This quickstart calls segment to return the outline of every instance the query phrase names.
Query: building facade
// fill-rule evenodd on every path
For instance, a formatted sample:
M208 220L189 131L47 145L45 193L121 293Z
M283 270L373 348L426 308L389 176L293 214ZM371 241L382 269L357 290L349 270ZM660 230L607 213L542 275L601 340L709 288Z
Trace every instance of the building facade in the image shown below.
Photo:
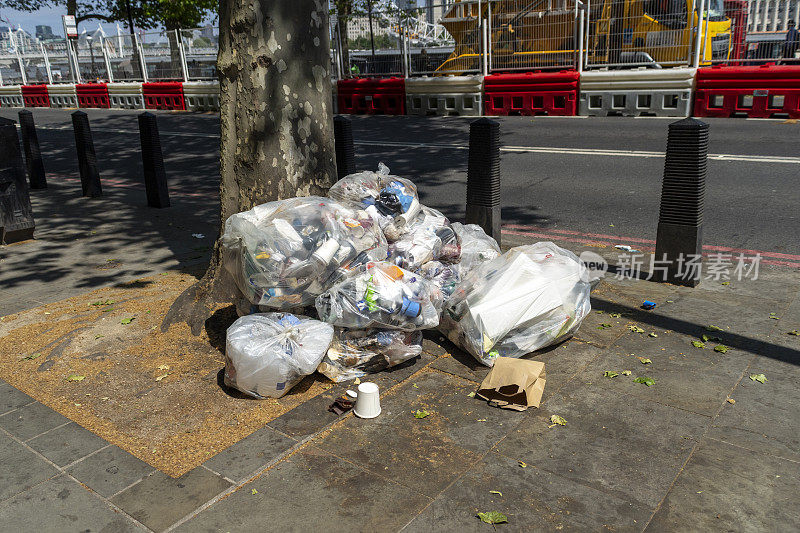
M788 30L787 24L789 20L793 20L797 24L800 17L800 0L751 0L749 3L749 14L747 28L748 34L767 33L784 32Z

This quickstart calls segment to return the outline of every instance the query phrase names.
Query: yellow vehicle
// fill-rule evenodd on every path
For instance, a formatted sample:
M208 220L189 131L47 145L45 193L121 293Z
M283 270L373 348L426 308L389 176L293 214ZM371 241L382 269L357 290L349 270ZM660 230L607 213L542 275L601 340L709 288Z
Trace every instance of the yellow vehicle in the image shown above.
M481 33L478 19L488 20L491 8L490 37L493 69L568 67L574 65L577 60L579 31L574 0L500 0L491 3L457 0L440 21L456 42L454 53L436 70L441 73L454 73L480 68ZM588 64L616 66L651 64L664 66L691 63L701 0L589 0L587 47L584 52ZM701 65L728 58L731 46L731 21L725 14L723 0L706 0L705 14L700 29L700 44L705 46L700 58Z

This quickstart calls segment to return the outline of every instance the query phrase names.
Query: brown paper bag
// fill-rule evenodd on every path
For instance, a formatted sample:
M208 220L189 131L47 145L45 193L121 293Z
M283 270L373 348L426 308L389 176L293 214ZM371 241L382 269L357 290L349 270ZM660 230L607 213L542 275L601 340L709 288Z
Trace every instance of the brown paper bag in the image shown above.
M477 396L488 401L490 405L503 408L523 411L532 406L539 408L546 381L545 365L543 362L506 357L498 357L489 373L480 385Z

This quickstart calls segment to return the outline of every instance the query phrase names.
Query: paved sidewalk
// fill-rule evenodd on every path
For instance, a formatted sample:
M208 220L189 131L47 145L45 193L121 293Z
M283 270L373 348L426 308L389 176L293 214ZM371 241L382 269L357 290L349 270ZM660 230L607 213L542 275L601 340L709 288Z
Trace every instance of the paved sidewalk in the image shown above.
M429 331L423 355L410 366L375 376L382 390L383 414L374 420L332 416L325 408L346 386L338 386L302 404L178 479L172 479L4 383L0 387L0 530L89 531L237 531L488 530L475 513L498 509L510 519L497 530L520 531L564 529L633 531L654 530L792 530L800 526L796 495L800 492L800 365L800 338L786 333L800 328L800 274L782 267L762 267L759 281L709 282L691 290L644 281L605 279L593 294L593 310L573 340L531 356L547 364L547 383L542 407L521 413L491 408L485 402L469 397L488 370ZM726 354L690 344L707 333L731 348ZM548 427L551 413L565 417L567 426ZM434 413L426 419L415 419L411 412L423 407ZM633 378L646 375L656 380L654 386L634 383ZM632 370L632 376L602 377L606 371ZM639 308L644 298L659 303L651 312ZM768 379L763 385L748 376L763 373ZM707 332L710 324L723 328L723 332ZM653 361L644 366L637 356Z

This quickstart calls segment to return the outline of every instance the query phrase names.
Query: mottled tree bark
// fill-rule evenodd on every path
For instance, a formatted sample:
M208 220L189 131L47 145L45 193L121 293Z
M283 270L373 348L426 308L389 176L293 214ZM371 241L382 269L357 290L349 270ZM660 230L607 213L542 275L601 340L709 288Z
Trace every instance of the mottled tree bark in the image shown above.
M333 131L332 127L328 17L327 1L322 0L224 0L220 7L220 42L218 60L221 97L220 225L231 215L268 201L298 196L323 195L336 179ZM214 305L228 297L225 286L218 240L205 277L176 300L162 324L162 330L177 322L187 321L195 334L199 334Z

